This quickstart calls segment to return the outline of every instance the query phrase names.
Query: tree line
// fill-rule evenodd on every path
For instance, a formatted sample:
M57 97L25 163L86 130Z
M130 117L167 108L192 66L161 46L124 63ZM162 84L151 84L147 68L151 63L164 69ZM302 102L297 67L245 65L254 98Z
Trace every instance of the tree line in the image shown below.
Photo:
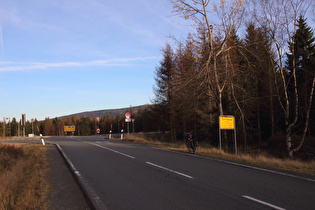
M205 141L217 147L219 137L218 126L219 116L234 115L236 122L238 143L245 152L254 146L259 148L269 139L280 134L284 140L283 147L289 157L293 157L293 153L299 151L304 143L306 136L315 136L314 88L315 82L315 44L314 31L309 25L305 15L308 8L315 8L313 1L299 0L251 1L245 2L241 0L222 1L216 6L209 0L170 0L174 13L194 23L195 32L187 35L186 40L178 40L174 37L174 44L167 43L162 50L162 58L155 70L155 80L153 105L143 107L138 110L130 108L131 116L135 119L134 128L135 132L145 132L156 131L167 132L171 141L183 141L185 132L193 132L195 138L199 141ZM75 135L96 135L96 128L100 128L101 134L118 133L123 129L126 131L123 114L114 116L111 114L103 117L98 121L96 117L80 117L74 116L60 119L56 118L52 119L47 118L43 121L34 121L32 125L45 135L65 135L63 126L76 125ZM228 151L233 149L231 138L232 133L227 131L222 133L224 149ZM18 124L14 118L10 126L6 125L6 134L17 136ZM26 133L31 133L32 123L28 121L26 125ZM38 130L33 128L35 134L39 134ZM293 139L294 134L298 134L298 138Z
M53 136L76 135L82 136L97 135L97 129L101 129L99 134L109 134L110 132L115 133L128 132L127 129L128 127L125 121L124 113L114 115L111 113L107 116L100 117L96 116L90 117L86 116L79 117L75 115L68 117L59 118L57 117L52 119L48 118L42 121L38 121L37 119L30 121L29 120L25 122L25 136L28 136L28 134L33 134L37 136L41 134L45 136ZM129 110L134 121L129 124L129 133L133 132L154 131L153 125L150 122L149 114L148 113L150 109L148 104L148 106L143 106L137 109L131 106ZM6 137L10 137L23 136L23 129L22 122L15 119L17 118L13 118L12 121L0 123L0 132L3 137L4 133ZM67 126L75 126L75 130L74 133L70 132L66 133L64 127Z
M192 20L195 24L196 34L190 34L185 41L177 41L172 45L168 43L162 50L163 57L155 72L155 104L154 111L163 119L164 125L170 132L173 141L182 137L185 132L191 131L199 140L207 140L216 146L218 137L218 116L231 115L235 116L237 123L237 136L245 152L248 145L260 145L269 138L281 133L285 139L284 147L290 157L301 148L307 135L315 135L315 111L314 106L315 64L314 31L308 24L304 15L311 4L314 8L314 2L297 0L253 1L245 2L241 0L229 1L220 1L219 5L214 5L208 0L171 0L175 13L186 19ZM227 149L233 148L228 140L229 133L223 132L223 139ZM293 139L293 134L299 134L299 139ZM241 38L237 30L243 29Z

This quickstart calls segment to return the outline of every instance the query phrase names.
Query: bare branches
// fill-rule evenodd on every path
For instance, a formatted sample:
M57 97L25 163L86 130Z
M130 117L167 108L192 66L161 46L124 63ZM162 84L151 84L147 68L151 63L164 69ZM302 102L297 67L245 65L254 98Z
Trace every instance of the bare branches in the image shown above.
M275 75L277 71L279 71L282 85L276 85L279 95L279 101L284 113L286 130L286 143L288 152L291 158L294 151L292 147L291 137L293 129L298 120L299 112L299 97L297 76L296 53L294 47L290 47L292 55L292 71L290 77L285 66L286 54L288 50L288 46L287 43L295 43L295 36L297 28L297 22L300 16L305 14L311 2L306 0L276 0L272 1L260 1L259 5L260 9L253 14L258 24L265 27L267 32L273 41L273 45L278 59L278 61L274 63L278 65L274 69ZM289 97L290 93L289 84L293 84L293 97ZM275 78L275 83L279 82ZM283 96L285 100L281 100Z
M228 112L237 113L243 122L244 136L247 131L245 127L251 124L255 124L259 138L263 135L260 129L263 122L271 123L272 129L267 132L274 134L275 127L273 109L278 108L283 111L286 130L288 151L292 152L291 134L299 121L300 103L307 104L308 98L301 102L299 97L298 80L299 74L297 58L293 56L290 62L293 63L291 70L287 68L288 52L296 53L287 43L294 43L297 29L297 21L299 16L305 14L309 5L315 4L308 0L274 0L250 1L253 6L249 5L248 9L253 9L251 19L255 21L258 29L253 22L253 34L247 34L253 39L249 41L238 39L236 32L244 22L245 9L243 0L220 0L217 4L210 0L169 0L173 6L173 12L186 19L193 20L198 26L198 33L196 41L191 35L190 48L191 55L185 57L185 51L189 46L182 47L176 56L180 54L172 83L175 91L180 97L189 95L193 95L194 99L207 101L202 103L207 105L208 110L215 109L218 115L222 115ZM196 106L189 101L180 107L187 109ZM273 96L278 93L279 104L274 103ZM267 109L271 116L260 118ZM185 59L195 63L187 65ZM263 82L268 78L267 85ZM248 123L246 119L255 123ZM270 125L263 125L264 129ZM306 111L306 105L302 108ZM270 105L269 110L265 107Z

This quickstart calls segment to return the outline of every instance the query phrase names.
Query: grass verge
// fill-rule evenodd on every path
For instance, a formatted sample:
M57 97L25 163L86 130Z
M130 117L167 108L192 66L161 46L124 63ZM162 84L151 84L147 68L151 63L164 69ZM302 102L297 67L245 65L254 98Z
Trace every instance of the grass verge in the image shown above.
M315 160L308 162L303 162L298 160L284 159L275 158L270 156L263 152L259 154L252 155L248 154L241 154L239 153L237 157L233 154L225 153L224 151L220 152L220 150L216 148L205 145L200 144L196 151L197 154L225 159L228 160L246 163L260 166L268 168L276 169L294 172L307 175L315 175ZM165 143L157 141L153 141L142 137L129 135L129 137L124 139L126 141L142 144L163 148L177 151L188 152L186 146L183 142L181 143Z
M49 180L47 180L49 169L49 164L46 157L46 148L39 145L22 145L18 146L0 143L0 209L46 209L48 208L46 200L49 190Z

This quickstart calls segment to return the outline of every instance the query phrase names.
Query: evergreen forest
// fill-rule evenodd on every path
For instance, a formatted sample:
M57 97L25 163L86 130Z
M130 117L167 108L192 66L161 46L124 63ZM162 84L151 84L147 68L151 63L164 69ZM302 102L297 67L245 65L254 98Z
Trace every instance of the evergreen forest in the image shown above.
M130 126L130 132L158 132L167 134L167 141L174 142L184 141L186 132L191 132L198 141L217 147L219 136L219 116L235 116L236 133L239 150L249 153L261 149L266 149L272 153L282 157L290 157L297 156L306 160L313 159L315 155L315 101L314 97L315 73L315 41L314 30L309 24L309 20L305 16L306 10L315 3L311 1L283 0L267 1L220 1L220 5L212 6L211 1L199 0L192 1L184 0L170 0L175 15L192 22L195 30L182 41L173 36L161 49L162 57L154 72L155 83L153 89L155 96L150 105L144 106L136 110L131 107L129 111L134 121ZM109 115L97 119L98 116L86 117L47 118L43 121L26 122L26 133L42 133L46 136L55 135L66 135L63 129L67 125L76 125L75 135L96 135L96 129L100 128L101 134L120 133L122 129L127 130L124 115ZM224 150L234 152L233 131L225 130L222 134L222 145ZM11 125L6 124L6 136L18 136L19 124L13 117ZM3 133L3 122L1 128Z

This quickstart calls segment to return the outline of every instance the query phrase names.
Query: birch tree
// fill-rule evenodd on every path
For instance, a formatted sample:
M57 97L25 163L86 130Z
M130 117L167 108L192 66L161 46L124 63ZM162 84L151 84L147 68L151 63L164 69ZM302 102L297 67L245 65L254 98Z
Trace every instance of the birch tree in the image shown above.
M255 9L257 8L258 10L253 11L253 16L260 25L266 28L268 33L272 40L274 52L277 57L275 63L277 67L273 69L275 75L280 75L280 85L276 78L275 81L278 93L279 102L283 111L285 119L285 130L286 146L289 156L292 157L295 150L292 143L292 132L298 120L299 112L299 97L297 79L296 64L294 48L293 47L292 54L293 59L292 62L292 74L290 78L287 77L288 73L285 67L285 59L287 48L287 43L294 43L295 35L297 28L297 23L299 16L305 14L306 11L310 4L310 1L304 0L272 0L274 1L265 0L263 1L252 1ZM293 95L291 98L288 86L290 79L293 86Z
M223 103L223 92L228 83L228 69L218 65L218 58L231 49L227 44L228 37L230 36L232 30L236 29L239 27L242 16L242 11L244 2L241 0L228 1L221 0L219 5L212 4L212 1L208 0L170 0L173 6L174 12L186 19L191 19L197 24L204 24L206 31L205 36L208 43L210 51L204 65L200 70L200 74L204 75L208 80L208 84L213 84L212 79L214 80L214 85L215 93L218 103L219 114L224 116ZM213 34L217 32L217 41L218 43L215 47Z

